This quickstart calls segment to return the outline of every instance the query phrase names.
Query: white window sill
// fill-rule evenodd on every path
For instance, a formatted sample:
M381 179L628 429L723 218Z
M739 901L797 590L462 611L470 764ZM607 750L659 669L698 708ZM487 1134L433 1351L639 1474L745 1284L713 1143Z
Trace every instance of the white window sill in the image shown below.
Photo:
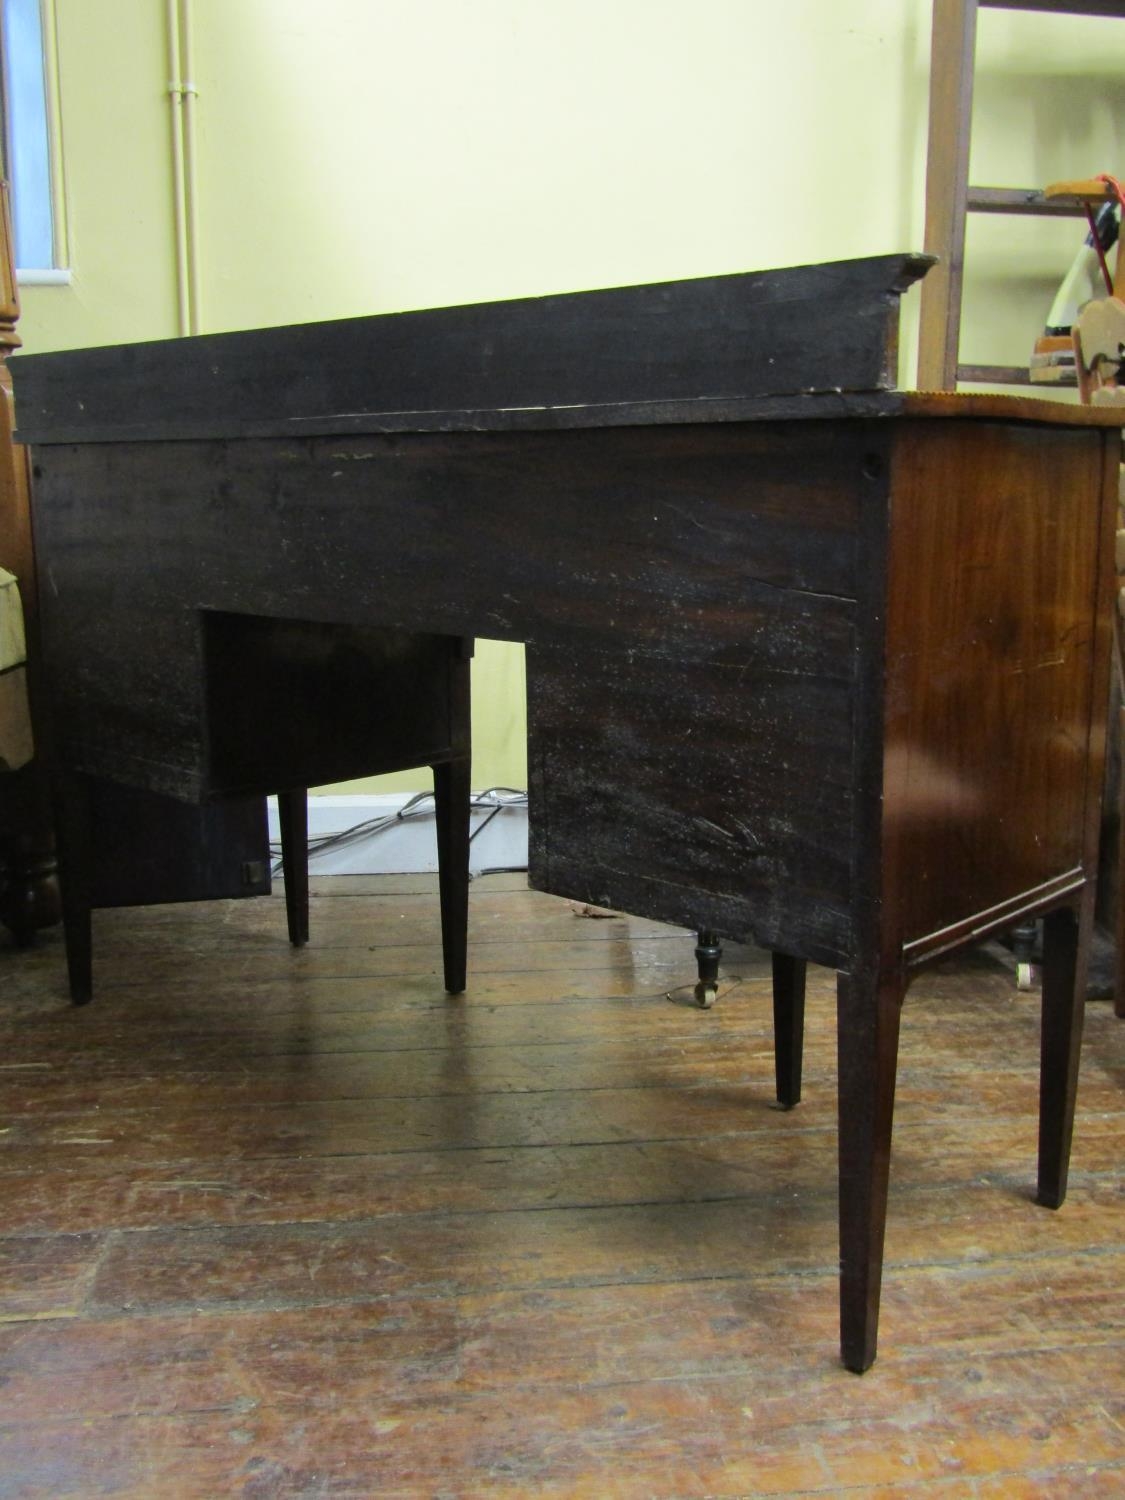
M16 283L21 286L63 286L70 285L72 280L72 273L69 268L53 269L24 269L16 268Z

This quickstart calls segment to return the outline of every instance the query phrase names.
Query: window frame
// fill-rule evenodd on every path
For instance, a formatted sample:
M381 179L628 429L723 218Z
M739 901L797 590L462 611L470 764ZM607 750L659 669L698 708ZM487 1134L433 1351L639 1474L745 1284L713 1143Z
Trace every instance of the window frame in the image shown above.
M54 0L0 0L0 105L3 117L2 144L5 173L9 180L17 279L20 285L67 284L70 280L59 143L58 72ZM18 77L13 77L11 38L16 37L23 64ZM21 143L12 139L17 130L25 137Z

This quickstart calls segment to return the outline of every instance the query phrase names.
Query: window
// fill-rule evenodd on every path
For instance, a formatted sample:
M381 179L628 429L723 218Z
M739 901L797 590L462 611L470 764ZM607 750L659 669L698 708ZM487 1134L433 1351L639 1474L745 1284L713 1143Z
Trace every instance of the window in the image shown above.
M40 0L2 0L2 21L4 162L11 190L15 258L19 271L45 271L55 267L55 232L51 175L51 153L43 17Z

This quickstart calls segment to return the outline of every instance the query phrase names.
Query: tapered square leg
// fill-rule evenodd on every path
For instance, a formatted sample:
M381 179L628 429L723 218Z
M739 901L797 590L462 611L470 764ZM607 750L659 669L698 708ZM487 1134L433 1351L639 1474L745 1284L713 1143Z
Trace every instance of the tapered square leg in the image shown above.
M806 961L773 951L772 958L776 1090L778 1103L783 1109L790 1109L799 1102L801 1094L806 976Z
M284 877L284 887L288 933L291 944L298 947L307 944L309 936L308 830L307 789L303 787L277 793Z
M467 928L469 872L470 790L471 762L468 755L433 767L436 816L443 959L445 989L452 994L461 994L465 988L467 967Z
M875 1360L883 1257L900 1013L905 986L900 976L840 974L837 985L839 1124L839 1189L841 1349L844 1366L859 1374Z
M1081 917L1070 908L1049 913L1044 920L1042 996L1038 1185L1037 1202L1057 1209L1065 1198L1073 1128L1086 987L1085 971L1092 920L1092 901L1085 899Z

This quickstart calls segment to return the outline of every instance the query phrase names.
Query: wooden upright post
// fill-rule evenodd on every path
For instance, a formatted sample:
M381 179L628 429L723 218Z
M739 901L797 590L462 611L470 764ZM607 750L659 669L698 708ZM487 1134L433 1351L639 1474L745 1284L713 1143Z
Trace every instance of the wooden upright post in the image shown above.
M924 249L939 260L923 284L919 341L918 386L924 390L955 390L957 378L958 348L965 240L965 227L976 32L977 0L934 0L933 13Z

